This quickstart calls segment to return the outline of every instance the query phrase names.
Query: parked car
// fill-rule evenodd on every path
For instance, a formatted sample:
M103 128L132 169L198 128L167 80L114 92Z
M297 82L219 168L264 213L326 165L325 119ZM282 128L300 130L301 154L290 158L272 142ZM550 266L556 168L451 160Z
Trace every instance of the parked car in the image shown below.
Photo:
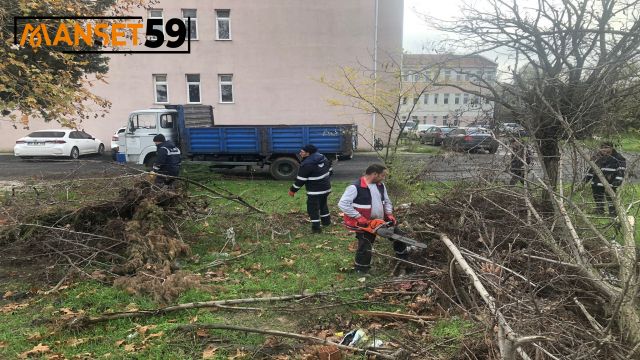
M420 133L420 141L422 144L441 145L443 140L446 136L446 135L456 128L445 126L436 126L432 125L431 127L424 131Z
M404 129L403 130L401 136L407 138L411 138L412 133L414 132L417 126L417 123L413 121L409 120L407 121L399 124L400 128Z
M435 125L431 124L418 124L414 129L412 132L411 137L411 138L415 139L419 139L420 138L420 134L424 132Z
M486 150L491 154L496 153L499 146L500 145L491 131L483 128L471 127L463 127L452 130L443 140L442 146L458 151L474 152L478 150Z
M521 125L517 123L505 123L498 125L497 129L499 133L506 135L513 136L528 136L528 131Z
M126 131L126 127L122 127L117 130L116 131L112 137L111 142L111 156L114 161L116 161L117 155L119 151L119 147L118 143L119 137L122 134Z
M80 155L93 154L100 154L104 153L105 148L101 140L95 138L83 131L79 131L70 129L62 129L60 130L45 130L33 132L27 136L17 140L14 149L14 155L26 159L38 156L43 156L69 157L72 159L78 159Z

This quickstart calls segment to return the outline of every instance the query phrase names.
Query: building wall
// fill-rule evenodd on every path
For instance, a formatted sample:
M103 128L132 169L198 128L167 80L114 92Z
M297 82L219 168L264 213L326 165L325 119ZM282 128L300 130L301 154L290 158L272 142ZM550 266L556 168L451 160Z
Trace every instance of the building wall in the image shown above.
M497 65L492 63L485 59L483 64L471 64L456 68L451 64L445 62L432 64L433 60L430 55L424 55L424 65L415 64L417 55L412 55L413 64L403 65L403 88L408 95L402 101L400 112L401 120L409 120L422 124L466 126L474 123L481 123L490 122L494 115L494 102L485 100L484 98L467 93L461 89L488 93L487 89L483 89L475 84L474 76L480 76L491 82L495 81ZM421 94L415 106L416 94ZM479 62L476 58L467 62ZM445 99L448 94L448 104L445 104ZM438 99L436 104L434 100L436 95ZM465 104L465 94L467 94L467 100ZM423 101L428 97L427 104ZM458 95L459 102L455 103ZM429 79L425 76L429 72ZM420 93L425 89L424 93Z
M179 2L162 0L152 8L162 9L165 21L170 18L182 18L181 9L197 9L198 40L191 43L191 54L151 54L111 55L109 72L105 79L108 83L98 83L92 88L95 93L111 101L112 105L106 117L82 123L81 127L107 144L114 130L126 123L128 112L161 105L154 103L153 74L167 74L169 103L184 104L187 99L186 74L200 74L202 104L213 104L216 124L303 124L356 123L363 129L371 125L371 116L350 109L333 107L327 104L327 98L336 97L336 93L318 81L322 75L338 74L338 66L373 66L376 0L254 0L232 1L184 0ZM400 59L402 39L403 0L379 0L378 49L380 63L389 53ZM5 122L0 122L0 150L11 150L16 139L36 129L59 127L55 124L43 124L35 120L30 123L30 130L15 130ZM215 9L230 9L231 27L231 41L215 40ZM233 74L233 88L234 104L219 103L218 74ZM134 15L146 16L146 10L140 9Z

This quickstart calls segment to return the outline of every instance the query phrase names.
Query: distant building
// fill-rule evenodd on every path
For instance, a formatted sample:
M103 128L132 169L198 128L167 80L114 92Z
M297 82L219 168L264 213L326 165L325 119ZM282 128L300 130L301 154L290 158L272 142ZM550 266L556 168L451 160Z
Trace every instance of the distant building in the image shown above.
M478 84L482 82L495 83L496 79L497 64L479 55L465 56L446 54L404 54L402 65L402 78L403 88L409 92L401 99L400 114L401 121L412 121L418 124L464 126L472 124L482 124L491 122L494 115L494 102L482 97L482 92L487 93L487 89L482 89ZM463 90L477 91L480 96L469 93ZM427 89L421 94L422 89Z
M278 124L317 124L356 123L364 137L372 135L373 116L351 108L330 106L327 99L340 97L337 93L319 81L322 76L340 78L339 66L374 68L374 57L381 63L389 62L388 56L393 56L399 64L402 53L403 0L217 0L153 1L150 8L134 9L132 15L150 19L191 18L191 54L154 54L110 55L109 71L105 78L106 83L97 82L92 89L94 93L110 101L112 105L106 117L84 121L80 127L108 144L114 131L125 124L131 111L170 104L197 104L214 105L215 123L227 125ZM30 130L14 130L10 123L0 121L0 150L11 150L16 139L34 130L60 127L54 123L30 122ZM370 137L359 143L362 149L372 142ZM376 128L383 129L383 122L378 120Z

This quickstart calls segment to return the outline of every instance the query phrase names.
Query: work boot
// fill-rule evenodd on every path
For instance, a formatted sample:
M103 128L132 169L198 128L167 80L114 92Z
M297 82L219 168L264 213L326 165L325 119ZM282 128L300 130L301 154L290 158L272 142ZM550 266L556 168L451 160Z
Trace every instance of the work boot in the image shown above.
M312 233L313 233L317 234L322 233L322 229L319 227L312 227L311 229Z
M322 218L322 225L325 226L330 226L332 223L329 217L324 217L326 218Z

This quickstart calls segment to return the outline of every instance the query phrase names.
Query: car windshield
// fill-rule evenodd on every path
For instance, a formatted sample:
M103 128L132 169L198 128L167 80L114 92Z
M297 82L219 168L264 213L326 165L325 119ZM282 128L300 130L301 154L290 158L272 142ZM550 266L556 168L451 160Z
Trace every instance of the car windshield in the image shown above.
M60 131L39 131L28 134L28 137L35 138L59 138L64 137L65 133L66 132Z
M454 130L456 128L440 128L443 133L448 133Z

